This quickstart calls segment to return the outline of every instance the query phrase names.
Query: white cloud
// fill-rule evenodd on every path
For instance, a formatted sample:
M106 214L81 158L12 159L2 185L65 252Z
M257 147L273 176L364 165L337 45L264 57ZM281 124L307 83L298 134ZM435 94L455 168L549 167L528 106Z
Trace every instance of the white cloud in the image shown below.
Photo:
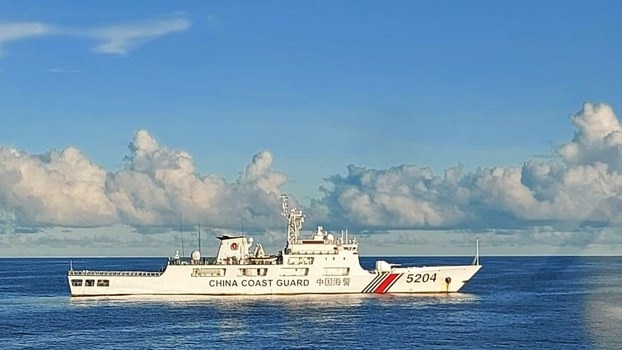
M136 225L177 225L182 217L184 222L195 223L203 222L213 227L240 227L242 221L249 227L273 226L278 222L279 196L282 192L281 188L287 181L285 174L271 171L272 157L270 153L265 151L257 154L236 182L229 183L224 179L213 174L202 176L196 173L192 156L185 152L173 150L162 146L145 130L136 133L133 141L130 145L131 154L127 157L128 163L127 168L110 175L107 182L108 194L115 204L123 222Z
M622 128L612 108L605 104L597 104L585 103L582 109L571 118L574 125L577 129L573 140L559 149L559 153L563 158L567 162L571 165L594 165L600 162L608 165L613 170L618 171L622 171Z
M571 118L577 130L573 140L559 148L560 157L546 161L534 159L526 161L522 167L496 167L462 175L461 168L448 169L443 177L434 175L430 169L413 165L404 165L384 170L368 169L350 166L346 176L334 176L329 179L331 185L322 199L313 203L314 212L335 222L348 222L359 227L370 227L378 229L413 228L477 227L519 227L549 223L559 226L574 228L585 223L596 223L600 225L622 224L622 129L611 107L603 104L587 104Z
M90 30L89 35L102 41L94 50L97 52L111 54L126 54L131 50L138 46L155 39L172 33L185 31L192 25L188 19L178 18L176 19L154 21L102 27Z
M69 147L61 151L53 150L38 156L27 155L10 148L0 147L0 204L3 210L14 214L15 220L20 224L39 226L49 225L88 226L107 225L117 222L115 207L105 194L106 171L91 163L89 159L77 149Z
M330 179L334 188L325 191L326 197L320 202L316 202L313 209L314 213L325 212L334 220L348 222L348 226L367 227L382 229L387 228L436 227L454 225L464 220L466 213L460 208L465 194L456 184L452 174L444 178L434 176L431 169L412 165L404 165L384 170L375 170L349 166L347 177L335 176Z
M0 220L4 231L21 226L102 226L122 223L140 227L155 226L178 227L181 217L186 224L204 223L213 227L234 228L239 229L242 223L251 229L279 226L279 197L282 192L281 188L287 181L285 174L272 171L272 155L266 151L257 154L236 182L231 183L213 174L205 176L196 173L192 158L188 153L161 146L146 130L137 132L131 144L126 168L111 174L91 163L77 148L69 147L61 151L51 151L42 155L31 155L9 148L0 148Z
M622 175L620 169L622 142L618 137L621 125L610 106L586 104L571 119L577 130L575 137L557 150L557 156L546 160L529 159L520 167L485 168L467 173L459 166L447 169L441 177L428 168L414 165L404 165L378 170L349 165L347 174L331 176L321 198L313 201L307 211L309 228L318 223L330 229L349 228L356 232L362 229L378 232L390 230L468 230L491 233L499 238L491 241L506 245L521 244L519 234L505 235L504 232L528 232L523 243L577 246L584 243L603 245L605 241L620 242L613 239L622 221ZM273 156L268 150L257 153L234 182L229 182L215 174L202 175L197 173L192 155L159 144L146 130L136 132L130 145L125 168L109 173L89 161L84 154L72 147L39 155L29 155L11 148L0 148L0 233L52 225L69 226L131 225L143 232L153 232L153 227L178 228L182 216L184 224L201 224L206 227L228 230L261 230L281 227L279 198L288 179L286 174L272 170ZM400 235L397 241L388 242L395 246L400 242L409 243L409 237ZM291 206L299 206L292 197ZM583 227L594 227L585 233Z
M54 34L57 32L56 28L47 24L38 22L0 22L0 58L3 54L4 46L11 42Z
M186 31L192 25L189 20L180 17L170 19L138 22L116 25L105 26L94 28L68 29L40 22L0 22L0 57L2 57L5 46L12 42L38 37L53 35L78 36L88 36L101 42L94 48L94 52L110 54L126 54L133 49L147 42L169 34ZM79 71L54 68L49 71L55 73L75 73Z

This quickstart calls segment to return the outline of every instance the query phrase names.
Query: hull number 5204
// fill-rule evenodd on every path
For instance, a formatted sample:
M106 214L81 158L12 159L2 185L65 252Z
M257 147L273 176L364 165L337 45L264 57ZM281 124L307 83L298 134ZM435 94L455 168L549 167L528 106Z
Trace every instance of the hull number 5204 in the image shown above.
M437 275L436 273L432 274L425 273L423 274L408 274L406 280L407 283L425 283L431 281L436 281Z

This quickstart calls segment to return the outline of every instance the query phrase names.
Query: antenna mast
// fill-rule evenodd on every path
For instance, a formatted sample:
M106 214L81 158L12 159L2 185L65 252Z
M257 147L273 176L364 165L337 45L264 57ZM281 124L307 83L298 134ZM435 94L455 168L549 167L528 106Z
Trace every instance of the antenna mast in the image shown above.
M198 225L198 249L201 254L201 237L200 222Z
M180 231L181 243L182 257L185 256L184 248L183 235L183 217L181 213L180 216Z
M281 215L286 218L288 223L287 228L287 238L288 244L293 244L297 242L299 237L300 230L304 221L304 216L301 210L294 208L289 209L288 204L288 198L285 194L281 196L282 204L282 211Z

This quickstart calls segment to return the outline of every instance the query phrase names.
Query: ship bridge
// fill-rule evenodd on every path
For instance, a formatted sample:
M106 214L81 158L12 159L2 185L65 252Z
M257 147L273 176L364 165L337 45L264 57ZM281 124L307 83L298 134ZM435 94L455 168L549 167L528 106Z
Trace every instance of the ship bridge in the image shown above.
M343 252L351 253L353 255L358 255L358 242L356 238L349 239L347 230L342 230L340 237L335 237L334 234L324 230L322 226L318 226L316 230L309 239L302 239L300 233L305 217L301 210L294 208L288 208L287 197L283 195L282 200L282 216L286 218L287 222L287 243L285 249L285 254L339 254Z

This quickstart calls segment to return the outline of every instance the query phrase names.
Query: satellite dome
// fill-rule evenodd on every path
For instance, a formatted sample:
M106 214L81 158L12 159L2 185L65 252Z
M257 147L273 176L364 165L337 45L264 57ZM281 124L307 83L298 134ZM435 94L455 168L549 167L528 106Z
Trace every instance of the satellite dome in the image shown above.
M191 259L195 261L197 261L201 259L201 254L200 252L195 250L191 254Z

